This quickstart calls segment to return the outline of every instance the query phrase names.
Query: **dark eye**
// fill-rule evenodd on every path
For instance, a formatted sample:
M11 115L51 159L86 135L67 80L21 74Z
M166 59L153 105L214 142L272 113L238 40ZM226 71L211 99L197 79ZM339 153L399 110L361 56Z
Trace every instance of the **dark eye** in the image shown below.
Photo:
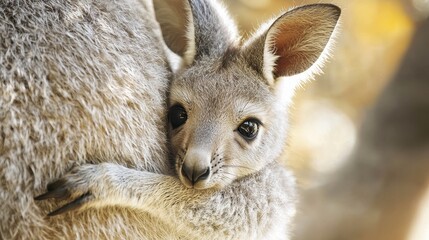
M175 129L179 127L184 124L187 120L187 115L186 111L182 106L178 105L173 105L169 110L168 116L169 122L170 122L173 129Z
M245 121L244 121L237 129L240 134L244 139L248 140L252 140L257 136L259 128L260 123L258 120L254 119L249 119Z

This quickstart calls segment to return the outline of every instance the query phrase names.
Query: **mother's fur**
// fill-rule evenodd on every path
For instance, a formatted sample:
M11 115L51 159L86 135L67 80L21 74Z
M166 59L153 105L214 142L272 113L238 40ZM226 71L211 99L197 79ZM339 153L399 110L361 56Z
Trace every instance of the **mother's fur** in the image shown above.
M167 230L146 214L121 208L112 208L100 211L92 210L64 217L46 218L46 212L53 208L52 204L44 203L36 204L33 197L44 189L47 183L62 175L74 165L79 165L89 160L93 163L118 161L122 164L133 168L165 173L169 171L165 155L166 149L164 116L169 73L162 50L162 40L150 1L65 1L61 0L35 1L6 0L0 2L0 223L0 239L58 239L139 238L149 231L153 234L149 238L165 237L175 232Z

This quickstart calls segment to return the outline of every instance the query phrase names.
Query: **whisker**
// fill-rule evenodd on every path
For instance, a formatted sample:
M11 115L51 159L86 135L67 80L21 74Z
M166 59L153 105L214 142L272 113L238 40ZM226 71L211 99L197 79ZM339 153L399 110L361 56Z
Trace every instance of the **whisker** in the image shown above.
M223 176L223 178L221 178L221 182L222 181L226 182L225 179L232 181L235 181L237 179L227 176Z
M223 165L222 167L238 168L241 168L254 171L258 171L257 170L249 167L238 165Z
M221 172L224 174L229 174L231 176L238 177L238 175L228 172Z

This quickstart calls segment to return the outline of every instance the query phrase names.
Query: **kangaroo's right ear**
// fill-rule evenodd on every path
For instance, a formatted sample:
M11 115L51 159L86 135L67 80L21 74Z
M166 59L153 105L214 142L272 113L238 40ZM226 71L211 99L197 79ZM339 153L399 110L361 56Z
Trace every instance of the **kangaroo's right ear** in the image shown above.
M269 83L273 83L277 78L291 76L304 72L312 66L319 58L323 58L323 53L337 24L341 10L337 6L330 4L314 4L296 8L288 12L278 18L270 25L263 26L256 34L244 44L244 49L243 54L249 65L262 75Z
M157 19L161 27L162 34L167 46L175 53L182 57L186 66L191 64L196 60L205 56L215 57L221 55L232 45L237 44L238 35L238 31L234 22L228 15L226 9L216 1L210 0L154 0L154 7Z
M188 24L190 13L188 4L186 0L154 0L153 3L156 16L161 28L163 37L166 44L173 52L182 57L184 56L189 44L188 41L186 30Z

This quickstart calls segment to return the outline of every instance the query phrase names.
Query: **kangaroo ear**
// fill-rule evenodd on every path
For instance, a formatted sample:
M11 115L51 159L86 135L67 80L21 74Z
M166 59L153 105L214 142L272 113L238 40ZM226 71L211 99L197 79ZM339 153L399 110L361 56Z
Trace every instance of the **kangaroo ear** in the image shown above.
M271 25L263 27L250 39L244 45L244 56L249 64L253 68L264 76L269 82L273 82L275 78L295 75L303 72L310 68L321 56L329 41L337 23L341 12L340 8L334 5L328 4L314 4L296 8L284 14L275 20Z
M157 20L161 27L162 35L167 46L175 53L180 56L184 56L188 45L189 45L188 40L186 36L186 28L189 15L188 10L188 5L186 0L154 0L153 4Z
M154 6L157 19L160 24L163 36L166 43L169 48L184 59L185 65L189 65L194 61L206 56L212 57L221 56L231 45L235 44L238 34L235 24L228 15L224 7L220 5L217 1L209 0L155 0Z

